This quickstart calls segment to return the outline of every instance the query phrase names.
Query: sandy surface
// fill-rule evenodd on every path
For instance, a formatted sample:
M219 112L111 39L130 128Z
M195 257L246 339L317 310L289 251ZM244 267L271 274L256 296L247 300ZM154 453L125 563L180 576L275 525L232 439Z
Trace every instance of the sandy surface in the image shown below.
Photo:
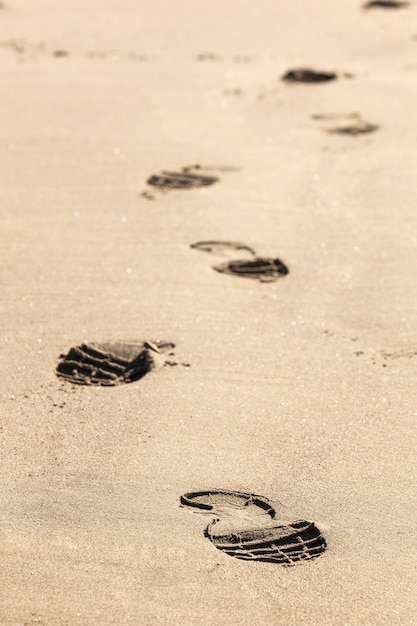
M416 5L397 11L363 11L357 0L279 3L275 0L169 1L165 0L7 0L0 12L0 148L2 457L1 472L1 625L213 624L272 625L416 624L416 542L417 288L416 284L417 122ZM237 560L218 551L202 533L209 520L178 506L181 493L213 487L251 492L271 498L281 518L314 520L329 544L321 558L292 567ZM74 386L54 376L58 356L84 341L160 339L176 342L176 358L191 365L163 368L134 383L111 388ZM204 239L241 240L262 255L279 257L291 268L288 276L270 284L219 274L210 269L217 259L188 246ZM235 167L211 187L142 196L150 174L194 164ZM325 85L288 85L279 80L284 71L302 65L354 74ZM356 137L327 133L335 119L312 119L313 115L348 115L355 112L380 130Z

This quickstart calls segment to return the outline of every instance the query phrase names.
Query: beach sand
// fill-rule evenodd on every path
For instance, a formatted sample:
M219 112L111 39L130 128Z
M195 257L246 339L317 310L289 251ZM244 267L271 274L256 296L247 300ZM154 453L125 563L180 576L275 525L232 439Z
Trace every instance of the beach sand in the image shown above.
M417 413L416 158L417 45L416 4L397 10L363 10L359 2L243 0L202 1L64 0L7 0L0 10L0 148L2 456L1 473L1 624L62 626L138 624L329 625L416 624L416 417ZM321 557L286 568L274 563L246 562L221 553L203 533L210 520L179 506L181 494L213 488L259 494L273 502L279 521L314 521L328 544ZM176 366L161 368L130 384L112 387L72 385L54 375L59 356L85 341L174 341ZM241 241L262 256L281 259L290 273L271 283L214 272L211 267L226 260L189 247L201 240ZM151 175L197 164L220 178L211 186L164 192L145 184ZM337 72L337 80L319 84L291 84L280 80L284 73L299 66ZM378 129L355 136L326 131L357 123L353 113Z

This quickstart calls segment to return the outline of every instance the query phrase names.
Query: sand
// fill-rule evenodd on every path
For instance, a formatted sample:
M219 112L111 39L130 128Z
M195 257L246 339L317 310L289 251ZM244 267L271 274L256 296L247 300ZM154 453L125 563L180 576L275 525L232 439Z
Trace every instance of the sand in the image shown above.
M396 10L363 10L359 2L245 0L199 1L6 0L0 11L0 139L2 460L1 471L1 624L61 626L143 624L402 625L416 622L416 419L417 411L416 162L417 82L415 4ZM210 520L179 506L182 493L217 488L259 494L273 502L279 520L312 520L326 539L328 549L319 558L287 568L275 563L246 562L220 552L203 533ZM174 341L177 366L162 367L135 382L113 387L71 385L54 375L59 356L85 341ZM289 275L270 283L216 272L211 267L226 260L189 246L201 240L241 241L262 256L279 259L289 267ZM149 176L195 164L214 167L220 181L206 187L162 192L146 185ZM321 84L286 84L279 77L298 66L337 72L337 80ZM327 132L359 120L379 127L374 132L356 135Z

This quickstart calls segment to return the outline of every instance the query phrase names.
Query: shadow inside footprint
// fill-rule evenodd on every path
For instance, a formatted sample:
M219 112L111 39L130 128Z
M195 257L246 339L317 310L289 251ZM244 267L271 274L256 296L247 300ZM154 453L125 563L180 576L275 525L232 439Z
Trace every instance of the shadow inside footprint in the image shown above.
M272 282L287 275L289 271L288 267L278 258L258 257L252 260L232 260L212 267L218 272L246 278L258 279L262 282Z
M306 83L317 83L328 82L336 79L338 75L334 72L324 71L317 71L313 69L309 68L298 68L287 71L282 77L282 80L287 82Z
M275 510L266 498L248 493L220 490L186 493L180 499L181 506L192 507L196 512L210 514L217 517L206 527L205 534L216 547L227 554L243 560L262 561L276 563L286 566L294 565L298 562L315 558L321 555L326 550L326 541L314 523L302 520L285 524L277 524L274 520L276 514Z
M113 386L137 381L151 371L164 365L166 361L163 353L171 352L175 344L167 342L156 342L146 341L142 343L110 342L82 344L71 349L66 355L61 355L56 370L56 375L74 384L88 385Z
M363 5L363 8L367 9L378 8L383 8L394 9L403 8L409 6L409 2L400 0L371 0Z

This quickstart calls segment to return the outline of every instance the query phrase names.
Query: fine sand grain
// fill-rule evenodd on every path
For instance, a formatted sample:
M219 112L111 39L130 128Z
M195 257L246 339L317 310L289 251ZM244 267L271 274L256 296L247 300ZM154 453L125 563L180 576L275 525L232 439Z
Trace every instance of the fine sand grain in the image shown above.
M92 626L128 625L416 625L416 586L417 252L417 5L365 8L360 0L333 1L165 0L6 0L0 7L0 145L1 305L1 625ZM270 269L275 259L290 271L269 282L212 270L213 265ZM65 380L55 374L61 355L78 346L94 346L78 355ZM333 80L303 82L281 78L298 69L335 75ZM163 342L175 343L175 356L159 350ZM128 345L138 350L121 357L119 347ZM80 371L88 384L71 384ZM117 385L100 384L115 374ZM186 503L201 493L197 508Z

